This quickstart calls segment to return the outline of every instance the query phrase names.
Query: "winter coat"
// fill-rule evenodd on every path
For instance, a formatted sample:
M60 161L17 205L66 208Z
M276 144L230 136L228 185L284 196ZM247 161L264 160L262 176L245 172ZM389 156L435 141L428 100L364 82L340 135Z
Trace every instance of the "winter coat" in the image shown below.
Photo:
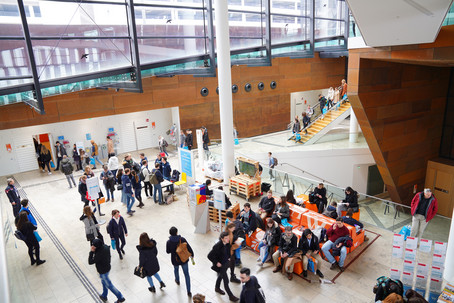
M65 155L67 155L66 149L65 149L63 145L60 144L59 146L57 145L55 146L56 150L56 156L57 158L61 158ZM58 152L60 152L60 157L58 157Z
M103 171L100 175L100 178L103 182L106 188L112 191L114 190L115 181L115 177L113 173L109 170L107 172ZM106 176L106 180L105 178Z
M273 196L270 200L266 195L265 197L263 197L259 203L259 208L261 208L265 210L268 214L269 216L274 210L275 206L275 202Z
M32 214L31 213L31 212L28 207L26 208L22 206L19 211L19 213L23 211L27 212L27 216L29 221L35 226L37 226L37 224L36 220Z
M21 227L19 230L25 237L26 239L25 241L27 245L28 246L32 245L35 246L39 243L38 242L35 235L34 236L34 231L38 228L30 222L25 222Z
M98 228L97 225L98 223L95 216L93 214L90 219L84 214L80 217L80 221L82 221L85 225L85 232L87 237L87 241L90 241L89 235L93 234L95 239L96 238L97 238L99 233L100 233Z
M432 194L425 214L426 222L428 222L436 215L438 208L438 202L434 195ZM411 212L412 216L415 214L419 203L424 196L424 192L421 192L416 194L412 200L411 205Z
M282 213L281 214L281 219L289 218L290 217L290 213L289 206L286 202L284 206L281 206L281 204L277 204L274 211Z
M332 249L332 255L335 256L340 256L342 247L344 246L347 247L351 247L353 243L353 240L348 236L344 236L346 237L341 237L336 240ZM336 246L340 243L344 244L339 248Z
M111 268L111 257L110 250L109 246L108 246L104 244L100 247L96 248L95 252L90 251L89 258L88 262L90 265L95 264L98 273L100 274L104 274L109 272Z
M228 242L225 246L221 240L219 240L213 247L211 251L209 253L207 257L211 261L213 265L212 265L211 269L217 272L221 270L216 266L218 262L222 264L222 266L225 266L229 261L230 253L230 245Z
M167 240L166 248L166 252L171 255L171 261L174 266L185 264L190 260L188 260L185 262L181 262L181 261L176 251L181 239L181 243L188 243L187 246L188 251L191 253L192 257L194 256L194 253L191 247L185 238L180 236L181 235L177 235L175 236L170 236L168 242Z
M171 175L171 167L169 163L170 162L165 162L167 163L162 163L161 168L162 166L162 173L164 178L166 178L170 179Z
M318 237L311 233L312 235L310 246L307 239L304 235L300 238L298 245L298 250L300 250L304 256L308 251L314 251L312 252L319 251L320 249Z
M277 222L273 221L274 225L269 230L267 226L263 240L266 240L267 242L266 244L269 246L274 246L279 245L279 243L281 235L281 231Z
M63 160L62 158L60 170L66 175L71 175L73 172L73 166L70 161L69 158L64 158Z
M354 208L352 209L358 208L358 195L356 191L352 191L350 194L346 194L346 195L343 201L341 202L345 203L349 203L348 209L349 208Z
M81 201L84 202L88 202L86 195L87 195L87 191L88 191L86 183L79 181L78 190L81 196Z
M256 277L251 275L249 281L244 284L240 295L240 303L259 303L259 301L257 301L258 289L261 287Z
M116 220L113 218L110 220L106 228L107 229L107 233L109 234L111 239L119 238L121 236L128 233L124 218L120 216L119 219L119 223L117 224Z
M287 244L285 240L284 239L284 232L281 236L279 244L279 251L283 253L286 252L289 256L293 256L296 253L297 249L297 238L295 234L292 234L292 237L290 243Z
M249 225L249 231L255 231L257 228L257 218L255 212L250 209L249 212L249 221L248 219ZM241 211L240 213L237 217L237 219L239 219L244 225L245 218L241 216ZM244 212L244 209L243 210Z
M152 276L158 272L159 272L160 268L159 263L157 257L158 252L156 246L156 241L152 239L149 240L153 243L153 247L143 247L139 245L135 246L139 252L139 266L143 267L144 272L146 276Z
M123 175L121 179L123 181L121 182L123 186L124 193L128 194L132 194L134 193L133 191L132 182L129 175Z

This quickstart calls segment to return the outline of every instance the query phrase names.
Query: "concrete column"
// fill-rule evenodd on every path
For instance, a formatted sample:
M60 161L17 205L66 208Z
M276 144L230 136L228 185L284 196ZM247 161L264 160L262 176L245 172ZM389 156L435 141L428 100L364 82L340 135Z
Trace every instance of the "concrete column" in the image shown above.
M444 279L450 283L454 283L454 258L451 256L454 256L454 220L452 220L451 223L449 236L447 250L446 254L445 267L444 276L443 274ZM454 219L454 209L452 218Z
M358 142L358 138L359 128L358 122L355 114L353 110L353 108L351 108L350 123L349 137L349 141L352 143L354 143Z
M224 183L228 183L229 179L235 174L234 166L234 149L233 126L233 116L232 93L231 89L232 85L231 76L230 46L229 35L228 10L228 0L215 0L215 10L216 16L215 20L216 30L217 59L218 71L219 97L220 124L221 128L222 153L223 165Z

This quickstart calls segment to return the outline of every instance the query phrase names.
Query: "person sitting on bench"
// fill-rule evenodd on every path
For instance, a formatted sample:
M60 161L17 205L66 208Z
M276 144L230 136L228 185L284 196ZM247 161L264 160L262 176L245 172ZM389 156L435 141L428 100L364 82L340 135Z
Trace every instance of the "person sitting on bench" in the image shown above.
M259 208L257 212L260 216L262 220L263 221L266 217L270 217L272 214L274 210L275 206L275 201L272 195L272 190L269 190L266 197L263 197L259 203Z
M303 275L306 279L307 275L307 270L308 262L309 258L314 257L317 268L316 273L320 278L324 278L324 276L320 270L322 260L318 250L320 250L318 237L314 235L310 229L305 229L302 236L299 241L298 246L298 250L302 252L303 271Z
M281 224L281 220L286 219L287 219L287 221L290 216L290 211L289 206L286 202L286 198L285 196L281 196L279 199L274 212L271 218L279 224Z
M338 217L336 208L337 206L337 202L333 201L332 201L328 207L326 208L322 214L325 216L335 219Z
M356 228L356 233L358 234L363 230L364 226L361 222L357 220L352 217L354 212L352 208L348 208L347 211L346 216L341 217L344 221L344 223L352 226ZM366 235L364 238L364 242L365 241L369 240Z
M347 211L348 208L352 208L354 212L358 212L359 207L358 204L358 193L351 188L352 187L347 187L345 190L345 199L338 203L337 211L338 217L342 217L342 211Z
M338 266L343 273L344 269L344 262L346 258L347 254L347 250L345 246L342 246L340 250L340 256L339 263L335 260L330 251L332 249L335 247L335 243L337 239L342 237L349 236L349 229L345 226L342 218L338 217L335 222L327 231L328 241L323 245L322 250L331 266L330 269L333 270Z
M286 264L287 258L293 257L297 251L297 238L295 234L293 234L291 226L285 227L285 232L281 236L279 243L279 248L272 256L275 266L273 273L279 272L282 268L282 264ZM285 270L287 274L289 280L292 280L293 276L293 265L285 266ZM279 262L279 257L281 258L280 263Z
M313 192L314 196L314 202L317 206L318 210L319 213L323 213L324 210L327 204L326 192L326 188L324 188L324 184L323 183L319 183L317 187L315 188Z
M248 203L248 202L244 204L244 208L243 209L237 217L237 219L238 219L242 222L244 230L249 236L256 230L257 226L256 216L255 212L252 211L250 203Z

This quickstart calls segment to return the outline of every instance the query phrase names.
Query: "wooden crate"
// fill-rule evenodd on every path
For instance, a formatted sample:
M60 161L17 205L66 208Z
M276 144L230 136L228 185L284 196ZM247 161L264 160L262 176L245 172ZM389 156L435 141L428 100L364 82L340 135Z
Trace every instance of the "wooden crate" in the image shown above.
M222 223L224 223L226 219L226 215L227 211L231 211L233 214L234 218L236 218L240 212L240 204L237 202L236 202L226 210L222 210L221 213ZM218 223L219 221L219 210L212 206L209 206L209 213L210 221L212 221Z
M234 194L244 198L248 201L252 197L259 195L261 192L261 183L260 179L252 178L245 175L240 175L232 177L229 181L229 188L230 194Z

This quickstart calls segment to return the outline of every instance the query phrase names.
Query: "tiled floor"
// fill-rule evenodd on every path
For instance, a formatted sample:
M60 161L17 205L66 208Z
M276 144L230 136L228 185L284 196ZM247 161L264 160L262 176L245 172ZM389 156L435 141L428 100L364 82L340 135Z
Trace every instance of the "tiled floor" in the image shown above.
M15 175L33 205L62 245L59 251L49 235L43 230L43 226L38 227L43 240L41 244L41 255L48 262L39 267L30 267L24 243L17 243L17 249L12 245L8 246L7 256L10 266L11 282L24 289L14 291L13 302L89 302L95 301L74 272L78 268L97 291L101 291L101 284L94 266L88 265L87 260L90 247L85 237L84 226L79 220L83 206L76 188L68 189L66 178L59 172L49 175L35 171ZM179 200L167 206L159 206L148 199L144 198L145 207L141 209L134 207L137 213L133 217L125 216L128 232L125 259L120 261L116 252L112 252L112 268L110 276L114 284L123 294L128 302L189 302L184 284L178 286L174 283L173 268L165 249L169 228L174 225L189 242L195 251L195 266L190 264L192 292L205 294L210 302L228 302L227 296L220 296L214 292L215 273L210 269L211 265L206 256L220 233L212 231L207 234L195 234L184 190L176 190ZM291 282L279 273L273 274L271 262L262 268L256 265L256 254L248 250L242 251L242 261L244 266L248 266L257 277L265 292L269 302L373 302L373 295L371 290L376 278L389 273L391 256L392 233L372 226L368 226L370 241L365 243L347 258L347 270L335 279L335 284L320 284L314 275L309 274L312 284L296 276ZM138 253L135 247L138 243L139 234L145 231L158 242L158 257L161 267L160 274L167 287L153 294L148 291L147 281L133 276L133 269L138 263ZM119 209L121 213L125 214L125 206L121 205L119 192L115 192L116 202L102 205L102 212L108 214L114 209ZM329 270L328 262L324 262L321 267L327 279L333 279L339 272ZM71 268L60 252L63 246L76 265ZM230 284L234 293L240 295L241 285ZM170 156L171 167L178 168L176 156ZM154 159L155 150L146 150L146 154L150 159ZM259 199L251 200L252 208L256 210ZM232 200L244 204L244 200L235 196ZM107 233L103 224L101 231L106 239ZM2 204L6 203L6 197L1 194ZM5 177L0 177L0 184L5 184ZM109 294L110 303L114 301L114 296ZM203 176L199 174L198 179L203 181ZM11 209L7 209L11 218ZM104 219L111 219L107 214ZM212 223L212 230L217 226ZM101 172L97 169L96 176Z

